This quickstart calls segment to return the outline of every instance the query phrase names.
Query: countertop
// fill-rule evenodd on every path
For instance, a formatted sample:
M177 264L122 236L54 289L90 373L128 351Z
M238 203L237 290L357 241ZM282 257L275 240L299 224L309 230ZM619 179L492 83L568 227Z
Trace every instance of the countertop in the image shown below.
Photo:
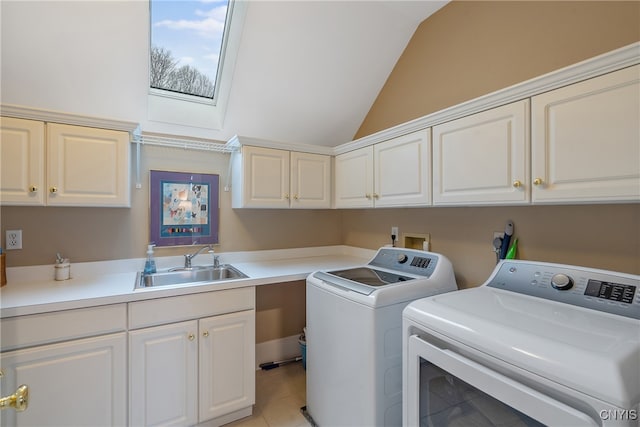
M54 281L54 265L23 267L12 267L7 269L7 284L0 289L0 318L120 303L250 286L256 286L302 280L314 271L347 268L363 265L373 258L376 251L346 246L325 246L320 247L244 252L219 253L220 264L232 264L249 278L198 284L163 286L154 288L134 289L136 275L143 267L145 258L83 263L71 263L71 279L63 281ZM182 266L183 257L156 257L157 269ZM209 257L204 253L194 259L193 265L205 265Z

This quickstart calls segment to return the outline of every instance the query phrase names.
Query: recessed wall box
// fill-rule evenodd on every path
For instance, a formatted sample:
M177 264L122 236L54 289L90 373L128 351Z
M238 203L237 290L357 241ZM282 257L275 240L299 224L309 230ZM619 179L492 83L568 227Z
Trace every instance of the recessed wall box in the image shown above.
M430 234L428 233L424 234L420 233L403 233L402 238L403 246L406 248L416 249L420 250L424 250L425 247L429 247L430 241Z

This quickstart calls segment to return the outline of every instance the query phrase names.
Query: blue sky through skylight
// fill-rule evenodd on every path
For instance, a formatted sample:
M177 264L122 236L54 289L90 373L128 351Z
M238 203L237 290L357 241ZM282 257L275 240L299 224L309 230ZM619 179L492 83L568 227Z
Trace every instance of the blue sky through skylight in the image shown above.
M152 44L170 50L174 58L180 61L177 66L189 65L197 69L215 82L220 51L224 30L228 0L202 0L198 1L184 0L151 0L151 24Z

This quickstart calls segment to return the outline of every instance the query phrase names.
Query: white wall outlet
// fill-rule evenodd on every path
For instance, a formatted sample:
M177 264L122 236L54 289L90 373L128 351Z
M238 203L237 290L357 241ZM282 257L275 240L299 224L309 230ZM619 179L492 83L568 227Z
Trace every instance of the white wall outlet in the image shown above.
M493 233L493 239L500 238L500 239L504 238L504 232L497 232L497 231Z
M396 226L392 226L391 229L391 235L397 236L395 237L398 238L399 238L398 231L398 227Z
M6 230L6 250L13 250L22 249L22 230Z

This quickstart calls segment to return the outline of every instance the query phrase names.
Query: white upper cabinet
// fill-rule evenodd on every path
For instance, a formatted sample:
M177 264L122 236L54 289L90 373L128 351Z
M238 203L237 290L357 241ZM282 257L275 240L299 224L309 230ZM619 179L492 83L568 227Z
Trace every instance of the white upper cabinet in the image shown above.
M376 207L409 206L425 206L431 204L431 129L426 129L374 145L374 203Z
M534 203L568 203L640 201L640 65L628 68L532 97L532 199Z
M336 169L335 208L392 207L390 206L428 206L431 201L431 165L430 129L426 129L336 156Z
M130 207L130 153L129 134L126 132L3 117L2 122L1 156L2 178L0 197L2 205L95 206L102 207Z
M523 100L439 125L433 127L433 205L498 204L524 204L529 202L529 100Z
M369 146L342 154L335 156L335 208L350 208L373 207L373 146Z
M45 125L42 121L29 120L6 117L0 117L0 204L5 205L45 205Z
M290 193L291 197L290 204L290 208L331 208L331 157L326 155L296 152L290 152Z
M233 166L233 185L232 204L233 208L331 208L331 160L330 156L251 146L242 146L240 154L236 154Z
M126 207L130 206L130 147L128 132L83 127L59 124L47 124L47 157L48 205L61 206L87 206Z

